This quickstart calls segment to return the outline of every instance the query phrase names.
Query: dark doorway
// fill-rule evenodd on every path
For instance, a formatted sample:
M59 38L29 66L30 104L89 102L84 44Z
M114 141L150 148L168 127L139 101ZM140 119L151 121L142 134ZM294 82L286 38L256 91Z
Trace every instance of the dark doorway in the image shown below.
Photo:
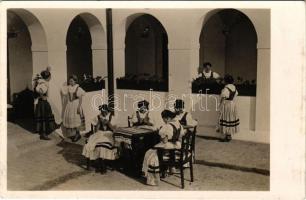
M26 89L31 89L32 87L33 66L31 46L32 46L32 43L29 31L27 26L21 18L13 12L9 11L7 13L7 66L8 72L7 70L8 85L7 89L8 99L7 97L8 103L13 103L14 98L15 94L16 94Z
M33 67L32 52L31 48L32 44L31 36L27 26L21 17L12 11L8 11L7 14L7 96L7 103L11 105L7 109L7 117L8 121L13 122L17 124L27 130L31 132L33 131L34 103L32 87Z
M143 14L135 19L133 21L129 26L126 33L125 44L126 44L125 53L125 73L126 77L133 79L142 80L147 80L152 81L151 84L162 83L166 86L163 88L168 88L168 37L166 31L163 26L156 18L151 15L147 14ZM138 89L136 88L129 88L132 89Z
M248 17L243 13L234 9L225 9L219 11L210 17L203 26L200 37L200 66L205 62L211 62L213 66L213 70L217 72L222 76L227 73L232 75L236 79L251 82L256 82L257 68L257 35L254 26Z
M92 42L91 35L88 27L85 21L79 16L74 18L69 27L66 40L67 48L67 73L68 77L73 74L77 76L78 78L82 78L84 74L92 76L93 75L92 52L91 46Z

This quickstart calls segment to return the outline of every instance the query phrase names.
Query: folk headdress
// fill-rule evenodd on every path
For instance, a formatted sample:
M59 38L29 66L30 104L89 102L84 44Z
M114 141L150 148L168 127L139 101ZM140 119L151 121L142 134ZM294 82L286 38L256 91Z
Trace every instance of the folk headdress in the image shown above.
M174 108L179 109L183 109L184 107L184 101L181 99L176 99L175 103L174 104Z
M51 76L51 72L49 71L51 71L51 67L49 65L45 70L41 71L40 75L41 77L42 78L46 80L47 79Z
M104 105L101 105L98 107L99 111L105 111L109 112L110 111L108 105L106 104L102 104Z
M143 107L147 109L149 108L149 102L145 100L141 101L138 102L138 107L139 109Z
M171 111L166 109L167 110L163 110L161 114L161 117L164 118L168 118L172 119L176 117L176 113L175 113Z

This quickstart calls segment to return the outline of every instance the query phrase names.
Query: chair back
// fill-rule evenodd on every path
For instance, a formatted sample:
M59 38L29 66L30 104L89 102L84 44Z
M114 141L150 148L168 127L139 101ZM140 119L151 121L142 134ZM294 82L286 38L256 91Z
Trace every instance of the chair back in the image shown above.
M187 133L183 136L182 140L181 151L182 152L181 156L181 160L183 160L184 157L187 158L191 156L193 152L195 143L195 131L187 131Z
M128 116L128 120L127 118L128 123L128 127L129 127L133 126L131 125L131 121L132 117Z

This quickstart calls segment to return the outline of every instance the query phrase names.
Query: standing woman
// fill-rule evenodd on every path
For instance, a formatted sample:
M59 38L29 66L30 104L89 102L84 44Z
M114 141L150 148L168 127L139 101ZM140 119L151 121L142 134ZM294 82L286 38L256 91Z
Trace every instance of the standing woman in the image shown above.
M224 79L225 83L225 86L221 92L220 113L219 123L220 127L220 131L224 136L224 138L220 141L225 142L229 142L232 138L232 134L238 133L239 129L239 119L238 115L236 102L235 99L238 94L238 92L234 84L234 80L232 76L230 75L225 75Z
M52 110L50 105L47 99L48 99L49 82L51 79L50 67L48 67L48 68L40 73L34 80L34 91L36 95L37 99L36 98L35 114L36 130L40 135L40 139L43 140L49 140L51 139L47 136L51 133L57 128Z
M85 130L85 119L82 107L82 99L85 94L85 92L77 83L78 81L77 76L73 75L69 77L67 91L68 100L64 111L63 121L63 125L69 133L69 135L75 135L71 138L73 142L77 142L81 137L80 132L81 131Z

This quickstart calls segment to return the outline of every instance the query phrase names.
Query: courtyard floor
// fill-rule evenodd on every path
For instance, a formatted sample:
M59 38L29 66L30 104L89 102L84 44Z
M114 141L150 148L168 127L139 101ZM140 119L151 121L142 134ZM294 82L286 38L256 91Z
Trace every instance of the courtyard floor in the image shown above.
M83 140L76 144L69 142L62 141L56 134L51 135L52 141L41 141L38 136L30 132L27 127L8 122L8 156L7 189L17 191L32 190L180 190L180 178L175 175L168 177L162 181L159 186L146 186L144 178L136 178L119 171L109 171L104 175L85 170L85 160L81 155ZM189 183L189 172L186 168L186 175L185 190L194 190L213 191L227 190L234 191L265 191L269 190L270 168L269 163L270 158L269 145L234 140L229 143L222 143L215 139L201 136L196 136L196 163L194 166L195 179L193 183Z

